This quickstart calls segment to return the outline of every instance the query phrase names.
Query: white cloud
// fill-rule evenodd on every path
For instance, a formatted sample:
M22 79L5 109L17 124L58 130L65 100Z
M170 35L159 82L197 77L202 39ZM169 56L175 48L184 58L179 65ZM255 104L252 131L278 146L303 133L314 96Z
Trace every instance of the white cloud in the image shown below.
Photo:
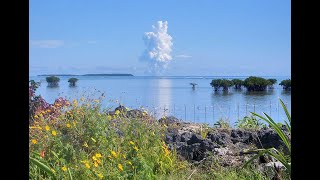
M149 66L148 70L146 71L152 74L161 74L167 67L169 63L172 59L171 53L173 44L172 39L172 38L168 33L168 22L166 21L158 21L157 24L152 26L153 30L153 31L149 32L145 32L143 39L145 43L146 48L141 57L140 58L141 61L148 62Z
M40 48L55 48L62 47L64 45L64 41L62 40L31 40L30 43L32 46Z
M193 56L182 54L181 55L177 55L174 57L179 58L191 58Z

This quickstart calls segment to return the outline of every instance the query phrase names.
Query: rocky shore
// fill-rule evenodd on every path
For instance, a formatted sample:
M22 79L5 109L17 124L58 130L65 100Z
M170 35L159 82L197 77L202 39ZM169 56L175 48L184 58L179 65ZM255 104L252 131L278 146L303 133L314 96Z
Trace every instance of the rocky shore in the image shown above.
M198 164L205 163L205 161L215 161L225 167L233 167L242 165L254 155L250 150L261 148L269 148L273 147L281 150L286 151L284 144L276 132L270 128L264 128L256 130L252 129L240 129L232 128L228 129L222 128L214 128L203 125L205 124L184 122L172 116L168 116L155 121L157 121L168 127L165 136L165 141L170 150L175 150L182 160L184 159L196 165ZM142 118L146 120L155 120L153 117L140 110L131 110L127 111L124 107L120 106L115 109L115 111L110 111L109 114L113 115L116 110L124 112L126 117L138 118ZM278 166L283 166L270 157L262 156L257 160L252 162L260 167L259 168ZM285 126L281 128L287 132ZM288 132L287 136L291 136Z

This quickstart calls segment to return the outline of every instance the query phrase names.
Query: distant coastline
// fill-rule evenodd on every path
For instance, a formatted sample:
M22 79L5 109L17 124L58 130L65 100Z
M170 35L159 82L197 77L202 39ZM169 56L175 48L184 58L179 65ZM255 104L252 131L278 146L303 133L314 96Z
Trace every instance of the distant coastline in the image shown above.
M65 74L43 74L41 75L37 75L40 76L135 76L131 74L85 74L81 75Z

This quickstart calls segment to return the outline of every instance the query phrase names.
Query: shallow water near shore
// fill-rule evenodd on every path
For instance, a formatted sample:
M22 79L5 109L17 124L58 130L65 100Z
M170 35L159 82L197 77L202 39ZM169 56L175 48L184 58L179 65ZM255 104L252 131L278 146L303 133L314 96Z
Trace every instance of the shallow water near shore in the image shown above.
M103 92L106 97L102 104L106 107L114 107L118 106L115 100L127 107L132 108L138 108L143 107L158 118L166 115L172 115L184 121L207 123L211 125L221 118L229 121L233 126L237 119L250 114L251 111L260 114L264 112L271 116L276 122L282 122L286 117L282 107L279 102L279 98L283 100L291 114L291 91L285 91L278 84L283 80L291 77L279 77L271 76L263 78L276 78L277 82L273 89L262 92L247 92L244 88L241 90L235 90L231 88L228 92L218 91L216 93L210 85L211 80L215 78L224 78L231 79L235 78L244 79L247 77L242 77L230 76L226 77L208 76L172 76L168 77L162 76L157 77L147 76L128 76L124 77L92 76L77 76L79 80L76 87L69 87L68 80L71 77L65 76L60 77L59 87L52 88L48 87L44 76L30 76L29 79L41 82L41 86L38 88L36 93L41 95L48 103L53 103L56 98L61 97L65 97L69 99L79 99L84 95L91 95L92 93L98 97ZM190 83L197 83L196 87L193 89Z

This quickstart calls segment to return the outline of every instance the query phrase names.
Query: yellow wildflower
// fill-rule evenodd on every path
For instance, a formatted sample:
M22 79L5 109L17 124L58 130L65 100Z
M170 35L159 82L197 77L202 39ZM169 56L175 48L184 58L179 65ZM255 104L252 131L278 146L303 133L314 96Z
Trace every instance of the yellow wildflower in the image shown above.
M78 104L77 100L75 100L74 99L73 104L76 108L78 105Z
M135 145L134 150L138 151L139 150L137 146L136 147Z
M52 135L55 136L57 135L56 131L52 131Z
M67 125L66 123L66 127L69 128L72 126L68 123Z
M101 164L101 161L97 159L96 162L99 164Z
M36 116L35 114L34 118L38 118L37 114Z
M107 118L107 120L111 120L112 118L112 116L108 115Z
M79 161L83 163L85 164L90 162L87 160L82 160L84 161Z
M112 156L108 155L110 156L106 156L111 159L112 159Z
M115 115L117 115L121 112L118 110L117 110L115 111Z
M86 168L90 169L90 167L89 163L85 163Z
M129 160L128 163L129 165L133 165L132 164Z
M94 162L94 166L97 167L98 167L99 164L96 162Z
M49 131L50 129L50 128L47 124L45 127L46 131Z
M126 155L123 155L123 158L126 159Z
M100 172L99 174L96 175L101 179L104 177Z
M64 165L61 169L64 171L67 171L67 167L65 166Z
M83 146L88 148L88 145L86 141L83 145Z
M115 157L117 157L117 153L115 151L111 151L111 154Z
M97 159L94 155L92 158L95 162Z
M48 109L47 112L50 113L51 111L52 110Z
M136 144L132 141L128 142L132 145L134 145Z
M56 173L56 171L52 168L50 168L53 173Z
M34 144L38 143L37 142L37 140L33 139L31 142Z
M99 153L95 153L97 154L95 155L97 158L101 158L103 156Z
M120 164L118 164L118 166L119 170L123 171L123 166Z

